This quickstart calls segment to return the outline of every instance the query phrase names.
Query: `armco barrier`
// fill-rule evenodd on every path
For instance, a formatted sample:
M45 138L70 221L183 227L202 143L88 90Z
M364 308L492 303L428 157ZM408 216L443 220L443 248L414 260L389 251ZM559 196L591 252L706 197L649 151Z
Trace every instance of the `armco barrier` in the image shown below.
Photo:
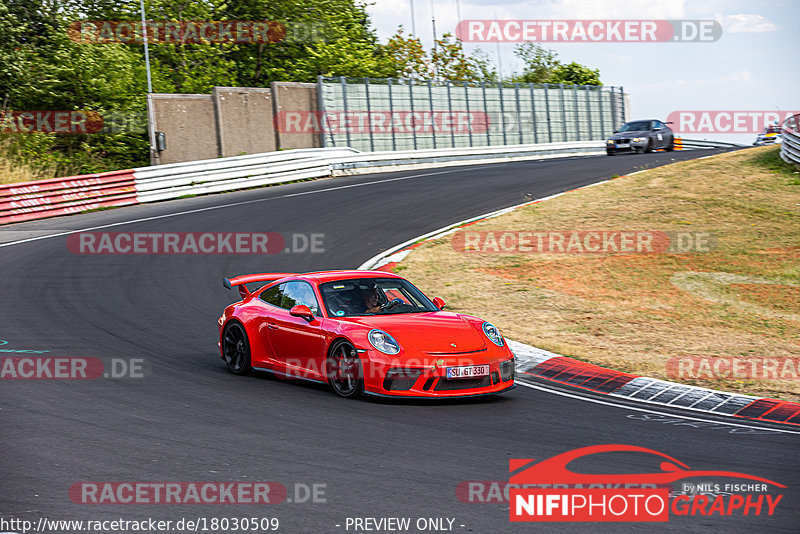
M785 120L782 127L782 140L780 152L781 158L785 161L796 165L800 165L800 113Z
M0 224L5 224L74 213L105 207L129 205L138 203L134 174L134 169L30 182L0 185Z
M57 179L0 185L0 225L80 212L105 207L129 205L178 198L184 196L230 191L311 178L459 165L540 159L556 157L600 155L605 153L603 141L582 141L493 147L455 148L434 150L362 152L349 148L324 148L291 150L180 163ZM733 145L698 142L705 148ZM696 148L685 139L684 148Z
M370 173L417 168L421 166L430 167L437 167L481 163L496 163L506 161L519 161L533 159L543 159L568 155L598 155L605 154L604 144L600 141L580 141L521 145L510 145L494 147L453 148L429 150L365 152L357 155L343 157L331 162L333 176L355 174Z

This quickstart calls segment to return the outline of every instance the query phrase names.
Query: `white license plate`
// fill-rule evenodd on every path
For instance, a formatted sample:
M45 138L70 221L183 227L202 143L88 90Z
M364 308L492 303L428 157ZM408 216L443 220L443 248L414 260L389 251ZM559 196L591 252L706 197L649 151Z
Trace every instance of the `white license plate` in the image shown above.
M618 148L628 148L630 147L630 143L617 143L616 146Z
M469 378L485 376L489 376L489 365L478 365L474 366L452 367L446 368L446 378Z

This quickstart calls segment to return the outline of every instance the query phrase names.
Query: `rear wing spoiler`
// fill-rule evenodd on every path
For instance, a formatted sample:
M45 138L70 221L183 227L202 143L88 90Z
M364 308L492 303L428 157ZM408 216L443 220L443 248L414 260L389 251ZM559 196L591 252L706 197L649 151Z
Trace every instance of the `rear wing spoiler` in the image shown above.
M244 299L251 294L250 293L245 284L261 282L272 282L287 277L296 275L298 273L261 273L257 274L242 275L232 278L223 278L223 285L228 289L238 286L240 294Z

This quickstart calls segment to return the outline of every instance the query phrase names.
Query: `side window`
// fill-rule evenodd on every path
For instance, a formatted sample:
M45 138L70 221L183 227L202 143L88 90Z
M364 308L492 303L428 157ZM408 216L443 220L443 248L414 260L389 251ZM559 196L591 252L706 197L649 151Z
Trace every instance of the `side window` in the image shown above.
M287 284L288 283L283 283L269 288L260 294L260 299L269 304L280 307L282 301L283 295L283 291Z
M666 127L666 125L660 121L656 121L655 124L656 127L659 128L665 129Z
M282 308L289 309L296 305L307 305L315 315L320 316L320 309L312 288L309 283L301 281L291 281L281 285L283 287L283 297L281 305Z

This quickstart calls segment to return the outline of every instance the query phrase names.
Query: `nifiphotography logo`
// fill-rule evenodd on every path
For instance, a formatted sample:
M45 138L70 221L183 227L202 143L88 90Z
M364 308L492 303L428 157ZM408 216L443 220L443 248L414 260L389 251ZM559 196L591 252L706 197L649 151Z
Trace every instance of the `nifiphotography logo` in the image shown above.
M513 459L509 460L510 480L510 522L602 521L607 522L669 522L670 512L677 516L730 516L743 515L772 516L783 496L766 493L768 486L786 488L782 484L760 477L731 471L695 470L678 460L658 451L642 447L618 444L608 444L585 447L566 452L542 461L530 459ZM637 452L655 456L660 462L660 472L633 474L585 474L572 471L567 467L571 462L596 454L610 452ZM717 490L725 490L713 495L696 492L677 494L670 500L669 484L693 477L718 478L746 479L748 483L703 484ZM696 488L695 484L683 483L684 487ZM736 492L753 492L746 495Z

